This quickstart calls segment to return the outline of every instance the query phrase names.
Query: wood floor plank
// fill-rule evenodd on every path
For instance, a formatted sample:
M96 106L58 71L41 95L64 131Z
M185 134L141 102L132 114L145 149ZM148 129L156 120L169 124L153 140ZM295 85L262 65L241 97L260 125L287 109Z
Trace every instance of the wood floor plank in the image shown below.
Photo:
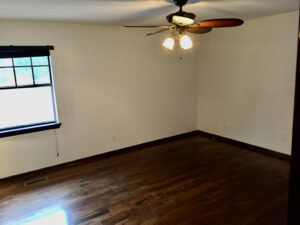
M0 225L21 225L25 222L54 217L65 219L60 225L190 225L211 225L215 224L238 225L286 225L289 170L289 162L247 150L221 142L212 140L195 134L191 136L132 152L108 158L94 158L55 169L43 170L28 176L23 176L6 180L0 182ZM42 178L47 177L43 182L33 184L29 186L24 186L24 182Z

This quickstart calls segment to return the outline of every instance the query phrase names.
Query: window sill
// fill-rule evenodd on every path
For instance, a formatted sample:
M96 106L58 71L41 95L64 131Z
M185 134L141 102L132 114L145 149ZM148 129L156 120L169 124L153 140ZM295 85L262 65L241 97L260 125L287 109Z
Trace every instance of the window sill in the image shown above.
M47 130L54 129L56 129L60 127L61 125L61 123L50 123L52 124L38 125L31 126L24 128L20 128L8 130L0 132L0 138L11 136L13 136L23 134L30 133Z

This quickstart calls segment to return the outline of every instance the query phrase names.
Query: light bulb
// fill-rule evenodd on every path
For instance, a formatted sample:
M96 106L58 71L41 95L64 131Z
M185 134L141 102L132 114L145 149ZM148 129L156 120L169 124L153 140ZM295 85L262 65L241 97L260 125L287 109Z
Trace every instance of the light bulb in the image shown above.
M190 49L193 45L192 41L189 36L185 35L181 37L180 42L181 48L186 49Z
M172 50L174 46L174 39L170 37L169 37L163 42L163 46L170 50Z

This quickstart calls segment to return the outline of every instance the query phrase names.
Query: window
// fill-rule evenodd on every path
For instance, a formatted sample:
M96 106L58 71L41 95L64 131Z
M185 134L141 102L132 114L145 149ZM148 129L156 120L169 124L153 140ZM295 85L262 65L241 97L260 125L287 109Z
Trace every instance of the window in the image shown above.
M56 105L51 66L50 54L49 50L54 48L50 46L33 47L27 46L0 46L0 137L16 134L59 127L59 124L57 116Z

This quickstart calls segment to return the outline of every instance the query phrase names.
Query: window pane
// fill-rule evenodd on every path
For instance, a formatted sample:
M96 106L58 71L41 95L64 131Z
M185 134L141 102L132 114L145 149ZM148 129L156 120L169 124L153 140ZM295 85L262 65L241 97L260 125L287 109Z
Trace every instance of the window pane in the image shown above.
M40 57L32 57L32 65L48 65L48 58L47 56L44 56Z
M49 68L48 66L44 66L42 67L33 67L34 73L34 77L36 85L37 84L46 84L50 83L50 77Z
M12 66L12 58L1 58L0 61L0 67Z
M27 85L33 85L33 82L32 71L31 67L17 67L19 68L15 68L17 83L18 86Z
M13 68L0 68L0 87L8 87L15 86L15 84Z
M31 64L30 57L24 57L22 58L16 58L12 59L14 60L14 65L17 66L30 66Z
M0 129L17 126L27 125L39 123L55 121L54 107L53 102L52 91L52 87L46 87L24 88L0 90L0 100L1 104L0 117Z

